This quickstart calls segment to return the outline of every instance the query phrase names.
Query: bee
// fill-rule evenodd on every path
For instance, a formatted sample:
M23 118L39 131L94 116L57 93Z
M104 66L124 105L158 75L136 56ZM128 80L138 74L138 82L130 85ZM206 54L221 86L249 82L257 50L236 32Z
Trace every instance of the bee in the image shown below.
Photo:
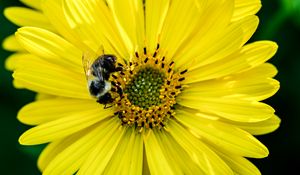
M123 70L121 66L117 66L116 62L117 60L116 56L111 54L104 54L104 53L98 56L92 56L92 54L87 52L83 55L82 59L85 73L87 80L87 85L90 95L97 98L97 102L101 104L104 104L104 108L109 108L105 105L112 103L114 99L113 99L111 94L110 91L113 90L119 93L119 95L122 95L122 89L119 85L114 82L110 82L109 79L111 74L115 72ZM116 87L117 89L112 88L112 85Z

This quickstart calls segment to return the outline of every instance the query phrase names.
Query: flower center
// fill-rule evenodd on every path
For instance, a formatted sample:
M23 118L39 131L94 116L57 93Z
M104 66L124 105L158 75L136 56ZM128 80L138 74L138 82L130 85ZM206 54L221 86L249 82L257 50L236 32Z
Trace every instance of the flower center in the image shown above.
M127 95L128 100L133 104L133 105L138 106L144 109L148 109L152 106L159 105L161 104L160 93L161 88L164 83L165 78L165 74L158 69L157 68L149 67L145 66L147 67L142 68L136 73L132 79L126 86L124 91Z
M164 128L168 120L174 116L174 104L176 104L176 97L183 89L181 83L184 79L183 74L188 70L178 71L173 70L174 65L174 61L166 61L165 57L161 56L158 51L159 46L153 54L147 54L145 47L143 54L136 52L130 62L119 63L124 69L120 72L113 73L111 80L112 84L112 94L116 111L114 115L120 118L122 125L125 125L134 127L140 132L146 129L159 128L159 129ZM124 93L119 93L121 88Z

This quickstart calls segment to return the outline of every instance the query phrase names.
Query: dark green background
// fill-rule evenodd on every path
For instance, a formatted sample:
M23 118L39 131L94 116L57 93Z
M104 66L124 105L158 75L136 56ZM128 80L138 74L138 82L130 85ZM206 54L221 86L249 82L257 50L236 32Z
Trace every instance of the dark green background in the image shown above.
M262 174L299 174L300 158L299 149L300 145L300 82L300 5L299 0L262 0L263 6L261 10L258 14L260 18L260 23L259 28L251 41L262 40L272 40L277 42L279 46L278 54L270 61L278 67L279 73L276 78L281 82L281 87L278 93L266 102L273 106L282 120L281 126L276 132L266 135L257 137L269 148L270 153L269 157L262 159L252 160L259 169L261 170ZM0 175L12 174L34 175L39 173L36 167L36 161L38 153L41 149L41 146L33 147L20 146L17 141L20 134L28 128L20 123L16 120L17 111L24 105L34 99L34 93L24 90L18 90L13 88L12 83L11 72L4 70L4 62L9 53L1 49L0 52L0 112L0 141ZM8 22L3 16L3 9L8 6L21 5L17 0L0 0L0 43L8 35L14 33L17 27ZM288 8L282 5L283 1L294 3L294 5L298 5L298 11L296 6L288 6Z

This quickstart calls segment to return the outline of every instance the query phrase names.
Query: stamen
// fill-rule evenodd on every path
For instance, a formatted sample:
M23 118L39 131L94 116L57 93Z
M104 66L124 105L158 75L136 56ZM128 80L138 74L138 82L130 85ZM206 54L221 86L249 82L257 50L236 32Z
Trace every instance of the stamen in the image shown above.
M186 79L183 77L181 78L179 78L178 81L182 81Z
M180 72L181 75L187 72L189 70L185 69L184 71Z
M147 56L146 59L145 58L144 63L147 63L149 59Z

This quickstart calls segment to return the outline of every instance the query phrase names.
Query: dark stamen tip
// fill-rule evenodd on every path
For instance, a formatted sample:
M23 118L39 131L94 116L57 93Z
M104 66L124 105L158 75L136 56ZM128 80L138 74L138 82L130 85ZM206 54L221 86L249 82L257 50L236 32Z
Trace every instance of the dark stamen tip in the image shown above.
M147 63L149 59L147 56L144 61L144 63Z
M153 57L156 57L157 53L158 52L154 52Z
M187 72L189 70L185 69L184 71L180 72L181 75Z
M181 79L180 77L178 81L182 81L186 79L183 77Z
M179 89L183 86L180 85L179 86L175 86L175 89Z

